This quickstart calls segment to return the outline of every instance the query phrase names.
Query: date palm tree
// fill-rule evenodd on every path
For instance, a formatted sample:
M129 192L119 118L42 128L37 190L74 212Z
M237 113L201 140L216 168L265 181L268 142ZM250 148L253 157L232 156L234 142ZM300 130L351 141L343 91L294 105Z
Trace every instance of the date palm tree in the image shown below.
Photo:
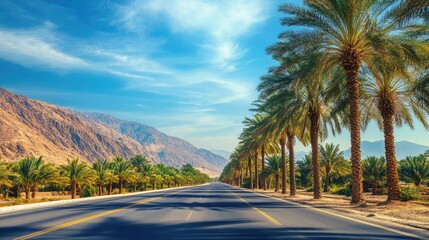
M362 165L363 173L364 180L371 184L372 188L372 193L374 196L377 192L377 186L379 186L381 181L385 180L386 176L386 163L385 158L381 157L382 158L372 157L367 157L366 159L362 161Z
M77 190L79 186L86 184L90 184L94 178L94 174L95 175L93 171L86 163L81 162L80 163L78 158L76 158L71 160L67 159L67 164L65 165L61 165L60 167L62 174L60 175L64 175L68 177L70 188L71 186L71 195L72 199L75 199L77 194Z
M7 197L8 193L7 195L8 190L7 189L13 186L13 178L17 177L16 176L16 174L13 170L13 165L5 162L0 162L0 188L6 188L5 192L4 197Z
M295 109L291 106L290 102L293 101L296 96L290 90L289 81L284 79L290 79L291 75L280 75L276 69L272 69L269 74L261 77L261 81L258 87L258 91L260 92L259 99L262 103L258 111L265 111L268 117L263 124L265 125L262 131L269 134L272 143L273 139L280 138L280 144L283 149L287 146L289 157L289 168L290 196L296 195L295 159L294 152L295 139L298 138L304 145L308 145L308 128L302 128L304 118L294 113ZM286 177L285 171L283 171L282 180L285 181ZM286 154L282 154L284 161L286 158ZM282 193L286 192L286 188L282 188Z
M20 184L24 189L27 201L30 197L30 190L32 193L32 197L35 198L38 184L49 181L54 180L56 176L56 168L51 164L45 164L42 157L36 158L32 156L31 157L27 157L17 162L14 168L19 177L18 180Z
M129 161L127 161L123 158L118 156L114 158L112 162L114 171L114 175L117 176L119 188L119 194L122 194L123 190L123 186L124 182L128 180L131 177L132 173L133 167Z
M298 175L300 183L302 187L307 187L311 185L312 183L312 179L311 181L312 175L312 171L313 173L312 166L312 159L311 155L306 154L301 160L297 161Z
M403 69L384 63L379 63L366 72L366 80L363 85L365 93L365 100L363 106L368 109L365 112L370 114L363 114L363 118L375 118L380 128L384 133L385 154L387 169L388 201L400 200L400 189L395 148L394 125L398 126L407 125L413 128L414 126L413 115L421 122L427 130L429 126L426 116L429 114L429 106L418 97L423 95L420 91L418 79L413 78L409 72L410 66L403 64ZM426 101L429 101L429 95L426 95ZM374 109L379 110L374 112Z
M103 191L103 186L104 184L108 184L110 182L116 181L115 177L112 171L109 166L109 162L106 160L101 159L97 159L96 162L93 163L92 168L94 170L96 178L95 179L95 184L97 185L98 189L98 196L101 196Z
M261 175L265 178L274 178L275 182L275 192L278 192L280 188L280 184L281 180L280 180L282 165L282 160L281 155L277 154L273 154L275 155L268 156L266 159L266 168L262 171ZM270 188L270 183L269 186Z
M335 145L331 143L328 143L324 145L320 145L321 167L325 169L325 179L324 192L329 192L330 182L332 172L338 175L342 175L348 173L350 167L348 163L343 156L343 152L339 150L339 145Z
M375 55L394 56L398 59L405 59L411 63L424 61L425 47L429 43L424 43L421 38L409 38L405 40L396 36L408 30L419 29L418 22L409 20L427 16L427 4L421 1L421 5L413 5L411 0L405 1L348 0L341 1L333 0L306 0L302 6L287 4L280 7L280 11L289 15L281 19L284 26L300 27L293 30L287 30L280 35L280 42L268 48L268 53L272 54L275 59L288 58L295 56L304 50L312 50L322 55L314 66L315 70L324 73L337 67L341 67L346 77L346 87L348 94L348 100L349 108L348 113L351 141L352 185L352 204L364 203L362 180L360 138L361 122L360 97L359 91L360 85L358 76L361 65L372 66ZM420 33L414 30L414 34Z
M415 187L425 183L429 181L429 161L426 157L425 155L421 154L422 155L412 157L408 157L404 160L400 161L400 175L403 180L414 183Z

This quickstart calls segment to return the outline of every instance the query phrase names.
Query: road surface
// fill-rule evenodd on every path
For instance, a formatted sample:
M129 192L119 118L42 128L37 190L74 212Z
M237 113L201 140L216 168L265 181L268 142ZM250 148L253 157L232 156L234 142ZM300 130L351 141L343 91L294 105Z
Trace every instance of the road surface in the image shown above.
M354 218L336 213L326 209L315 209L267 197L244 190L235 188L219 183L211 184L182 189L173 189L162 192L154 192L138 195L120 197L19 212L0 215L0 239L151 239L173 239L177 240L208 239L357 239L361 240L370 239L417 239L429 239L428 231L382 224Z

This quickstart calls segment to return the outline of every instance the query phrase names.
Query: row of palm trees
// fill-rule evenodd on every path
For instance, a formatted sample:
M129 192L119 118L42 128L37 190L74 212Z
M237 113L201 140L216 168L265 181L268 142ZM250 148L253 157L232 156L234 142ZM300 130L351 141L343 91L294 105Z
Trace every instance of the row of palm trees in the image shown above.
M344 158L343 152L339 150L339 145L335 145L331 143L319 146L320 150L319 154L321 159L320 164L321 175L323 176L323 192L330 192L330 188L333 184L337 191L342 188L347 190L351 182L351 175L350 162ZM429 184L429 150L424 154L407 157L399 162L399 178L405 183L411 183L417 187L425 184ZM282 182L281 177L283 167L281 154L277 152L266 157L263 163L261 158L257 163L259 168L263 164L265 165L264 169L259 172L260 180L259 187L269 189L273 187L275 192L279 191L281 186L291 184L294 180L289 176L286 180L286 182ZM386 186L386 175L387 169L385 157L380 157L370 156L362 161L363 180L366 186L372 189L373 195L381 193L377 190ZM249 166L245 163L240 163L238 158L235 158L233 153L230 161L225 168L219 179L226 183L239 186L249 186ZM303 188L311 188L313 184L312 174L313 170L312 159L312 155L305 155L302 159L296 162L296 181L297 185ZM290 169L290 165L286 162L285 170ZM289 156L285 158L289 161ZM237 169L241 165L242 169Z
M143 155L136 155L127 160L122 157L116 157L111 160L98 159L90 165L77 159L67 160L67 164L59 165L45 162L41 157L37 158L32 156L13 162L0 162L0 189L7 195L11 189L15 188L18 195L22 189L25 193L26 199L30 199L30 192L32 198L35 198L40 186L54 186L70 190L72 199L76 198L78 192L82 193L85 188L95 186L100 197L103 193L103 189L106 188L106 194L112 194L113 186L117 186L119 194L123 193L125 185L134 192L147 189L149 183L153 189L175 186L201 184L210 181L209 175L203 173L189 164L185 164L179 169L159 163L154 165L147 160Z
M278 9L287 15L280 21L288 29L279 35L279 41L266 50L279 64L269 70L268 74L262 77L258 87L259 97L255 104L255 116L245 119L241 140L232 157L239 159L239 165L247 161L250 180L250 188L259 187L259 164L252 164L252 160L256 163L262 157L262 172L265 167L265 156L275 153L276 149L280 148L282 162L281 181L286 183L286 147L289 153L289 163L290 192L293 196L296 192L295 173L294 145L296 140L311 146L312 173L315 199L322 198L319 142L327 138L329 131L334 135L346 129L350 132L351 152L352 199L351 204L365 204L363 192L363 178L361 158L361 131L365 129L371 120L375 120L384 134L386 164L387 168L388 201L400 200L400 188L394 142L394 127L405 125L413 127L415 118L421 122L425 128L429 128L427 117L429 111L429 2L425 0L394 0L390 1L374 0L306 0L303 6L285 4ZM286 193L286 186L282 184L282 193ZM239 175L242 168L236 166Z

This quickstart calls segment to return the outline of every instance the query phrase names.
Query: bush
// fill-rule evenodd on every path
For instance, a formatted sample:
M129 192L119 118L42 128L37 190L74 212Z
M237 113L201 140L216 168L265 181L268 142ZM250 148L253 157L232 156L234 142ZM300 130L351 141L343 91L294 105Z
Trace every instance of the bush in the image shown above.
M87 197L91 197L96 195L96 190L97 192L96 188L95 188L91 185L87 186L86 185L85 189L84 189L81 197L83 198Z
M307 187L306 192L313 192L314 188L312 187L308 188Z
M402 201L417 200L421 197L420 196L419 189L415 187L410 187L406 186L408 187L401 187L400 192L400 197Z

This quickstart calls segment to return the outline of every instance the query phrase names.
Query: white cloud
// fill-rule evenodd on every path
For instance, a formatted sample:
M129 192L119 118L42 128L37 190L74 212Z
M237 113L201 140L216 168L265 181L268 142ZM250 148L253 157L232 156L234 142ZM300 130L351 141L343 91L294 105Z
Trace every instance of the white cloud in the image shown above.
M129 4L118 8L119 12L119 22L128 29L132 31L141 31L141 29L147 29L153 23L153 19L159 19L159 16L165 16L169 26L173 32L196 34L196 41L204 41L197 43L208 50L207 56L210 56L211 63L215 64L220 68L229 71L235 70L235 61L241 58L245 52L238 43L238 38L248 34L252 27L266 20L268 15L267 11L270 4L263 0L255 0L251 1L245 0L175 0L165 1L151 0L147 1L143 0L135 0Z
M57 40L51 33L50 29L56 26L47 21L42 28L23 31L24 30L0 30L0 58L27 67L38 67L52 69L69 69L84 68L89 65L83 60L77 57L68 54L58 49L56 45Z

